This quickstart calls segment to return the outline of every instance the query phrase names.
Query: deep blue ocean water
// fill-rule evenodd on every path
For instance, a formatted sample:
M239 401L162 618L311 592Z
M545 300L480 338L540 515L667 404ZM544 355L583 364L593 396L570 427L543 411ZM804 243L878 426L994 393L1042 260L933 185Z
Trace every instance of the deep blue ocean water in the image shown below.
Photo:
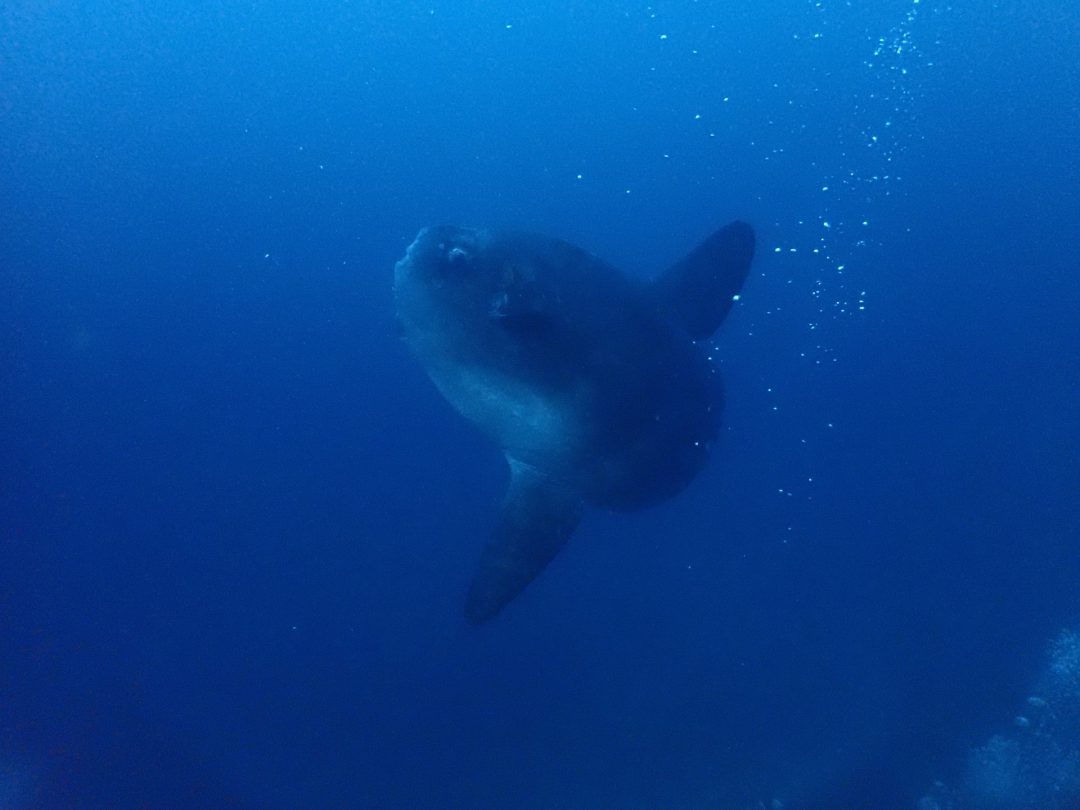
M427 2L8 0L0 10L0 808L366 808L647 809L1080 808L1080 636L1080 464L1080 7L1072 0L789 0L628 3ZM443 222L534 230L574 241L636 276L652 276L731 218L754 223L759 253L739 303L714 339L728 393L723 440L706 471L680 497L638 515L589 514L565 551L499 618L476 629L462 620L463 595L506 482L502 456L445 403L399 340L391 291L393 265L422 226Z

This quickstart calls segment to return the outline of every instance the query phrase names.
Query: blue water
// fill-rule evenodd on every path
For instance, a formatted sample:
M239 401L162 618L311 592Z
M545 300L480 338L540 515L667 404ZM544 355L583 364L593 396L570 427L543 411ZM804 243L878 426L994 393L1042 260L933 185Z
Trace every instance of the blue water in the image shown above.
M1080 807L1080 638L1080 549L1080 9L1073 0L658 2L201 2L8 0L0 23L0 808L738 808L1068 808ZM636 276L654 275L732 218L754 223L760 250L740 302L714 339L728 397L723 441L706 471L679 498L637 515L589 514L562 555L495 621L473 629L461 618L463 595L506 482L501 455L443 401L396 335L391 269L421 226L442 222L534 230L572 240Z

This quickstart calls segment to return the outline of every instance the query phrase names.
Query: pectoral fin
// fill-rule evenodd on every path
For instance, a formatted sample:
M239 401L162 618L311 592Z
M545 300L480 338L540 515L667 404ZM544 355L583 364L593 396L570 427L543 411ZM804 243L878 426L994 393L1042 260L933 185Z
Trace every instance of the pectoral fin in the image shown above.
M465 615L470 624L478 624L493 617L534 579L562 548L580 520L584 506L579 495L559 485L537 470L511 459L511 484L503 503L500 518L492 536L484 548L467 597Z
M555 320L551 313L544 310L536 300L532 300L518 291L512 292L503 291L494 297L489 310L489 316L504 329L517 335L532 335L542 337L551 333L554 327Z

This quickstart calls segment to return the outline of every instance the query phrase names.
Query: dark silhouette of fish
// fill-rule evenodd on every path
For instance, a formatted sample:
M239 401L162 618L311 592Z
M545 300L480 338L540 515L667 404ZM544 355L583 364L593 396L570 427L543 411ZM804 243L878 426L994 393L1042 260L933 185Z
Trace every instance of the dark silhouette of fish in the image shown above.
M504 450L512 476L499 521L484 549L466 601L466 619L476 624L495 615L537 576L567 542L586 505L620 511L640 509L678 494L703 467L717 434L723 396L718 375L697 343L713 334L728 313L747 276L755 248L752 227L736 221L719 230L651 283L638 283L582 249L548 236L444 226L423 229L395 267L395 297L405 340L446 399Z

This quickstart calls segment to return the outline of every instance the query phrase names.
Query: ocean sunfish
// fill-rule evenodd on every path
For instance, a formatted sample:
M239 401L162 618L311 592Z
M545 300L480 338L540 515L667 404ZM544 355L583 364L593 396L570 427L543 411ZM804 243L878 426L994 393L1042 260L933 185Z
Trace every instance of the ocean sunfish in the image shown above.
M736 221L717 231L650 283L632 279L579 247L547 236L443 226L424 228L395 267L395 304L405 340L444 398L502 449L511 469L510 483L496 526L483 549L465 604L465 618L474 625L494 616L532 581L568 541L586 506L628 512L660 502L680 492L703 467L716 437L724 398L719 377L699 343L713 334L738 298L753 257L755 240L751 226Z

